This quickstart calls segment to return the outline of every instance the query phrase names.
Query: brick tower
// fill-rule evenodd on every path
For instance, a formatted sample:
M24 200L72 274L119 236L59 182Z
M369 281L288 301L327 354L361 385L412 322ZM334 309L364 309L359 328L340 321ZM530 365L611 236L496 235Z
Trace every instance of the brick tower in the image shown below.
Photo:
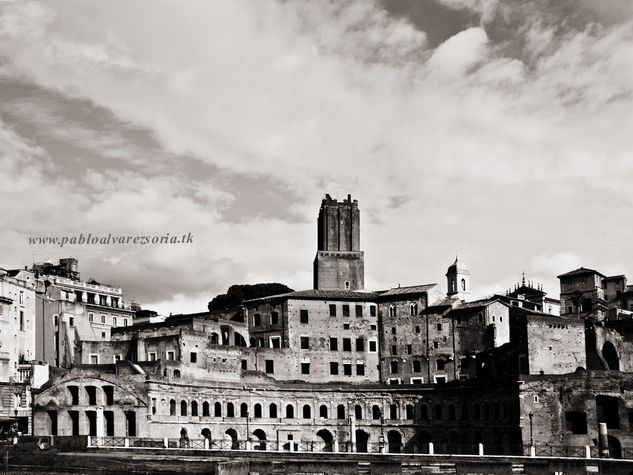
M351 195L341 202L326 195L322 202L318 218L318 248L314 263L314 288L321 290L364 290L364 254L360 249L360 216L357 199L352 201Z

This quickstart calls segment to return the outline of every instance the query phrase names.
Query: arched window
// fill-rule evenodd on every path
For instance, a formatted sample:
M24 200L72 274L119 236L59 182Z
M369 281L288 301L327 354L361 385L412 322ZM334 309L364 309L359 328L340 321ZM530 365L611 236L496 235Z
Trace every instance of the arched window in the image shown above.
M208 402L206 401L204 401L202 405L202 416L205 417L209 417L210 415L210 407Z
M375 420L379 420L381 417L381 410L379 406L377 405L373 405L372 410L372 418Z
M217 417L222 417L222 406L220 402L216 402L214 405L214 416Z
M363 417L362 408L360 405L356 405L355 408L355 417L357 420L361 420Z
M461 282L462 291L466 291L466 283L465 278L464 280L462 277Z
M390 305L389 310L389 316L391 317L395 317L396 315L396 309L395 305Z
M321 405L319 409L319 416L322 418L328 418L328 407L325 405Z
M257 403L254 407L254 418L261 418L262 416L262 408L261 404Z
M198 405L197 401L192 401L191 404L191 416L198 416Z
M187 416L187 402L183 400L182 402L181 400L181 408L180 415L183 416Z
M240 406L240 417L247 417L248 415L248 406L246 403L242 403Z
M413 420L415 417L415 409L413 405L407 405L405 411L406 409L406 419L409 420Z
M234 405L232 402L228 402L226 408L226 413L227 411L226 417L235 417L235 414Z
M418 307L417 303L411 303L410 306L410 315L413 316L417 315L417 311Z
M452 278L450 283L451 291L451 292L455 292L456 290L456 286L454 278L453 280Z
M337 406L337 419L345 419L345 406L341 404Z
M434 408L434 418L440 420L443 418L443 409L441 405L440 404L436 404Z
M173 398L171 401L170 399L170 414L171 416L175 416L176 414L176 402Z
M175 379L179 379L181 376L180 370L176 369L175 369L173 373L173 375Z
M398 413L398 408L396 404L391 404L389 408L389 418L393 420L397 419L398 418L397 411Z
M286 418L290 419L294 418L294 407L290 404L286 406Z
M304 419L310 419L311 417L311 407L307 404L303 406L302 410Z
M277 406L275 403L271 403L269 406L269 417L272 418L276 418L278 417L277 412Z

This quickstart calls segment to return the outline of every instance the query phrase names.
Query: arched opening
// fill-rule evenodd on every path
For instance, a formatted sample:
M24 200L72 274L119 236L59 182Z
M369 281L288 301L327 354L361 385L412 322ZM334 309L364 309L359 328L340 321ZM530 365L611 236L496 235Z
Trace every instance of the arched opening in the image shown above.
M462 278L461 281L461 283L462 291L466 291L466 280Z
M319 409L319 417L328 419L328 407L325 405L321 405Z
M214 405L214 416L217 417L222 417L222 406L220 402L216 402Z
M337 406L337 419L345 419L345 408L343 404Z
M211 440L211 433L210 429L206 428L203 428L201 432L201 435L206 439Z
M240 417L247 417L248 415L248 406L246 403L242 403L240 406Z
M377 405L373 405L372 410L372 418L375 420L379 420L381 417L381 411L379 406Z
M240 333L236 332L234 334L234 340L235 346L243 347L247 346L244 338Z
M269 406L269 417L272 418L276 418L278 417L277 406L275 403L271 403Z
M402 450L402 437L399 431L392 430L388 432L387 436L388 446L388 452L393 453L400 453Z
M202 416L205 417L209 417L210 415L210 407L208 401L204 401L202 405Z
M324 445L322 451L325 452L332 452L333 450L333 435L328 430L324 429L318 431L316 435L320 438L322 439Z
M304 419L310 419L311 417L311 407L307 404L303 406L302 411L302 415Z
M262 429L258 429L253 432L253 435L258 439L258 443L252 446L254 450L266 450L266 434Z
M262 416L262 408L261 404L257 403L254 407L254 418L261 418Z
M366 453L368 450L368 444L369 434L362 430L357 429L355 433L356 437L356 452L362 453Z
M176 369L175 369L173 373L173 377L176 379L179 379L181 377L181 373L180 370Z
M180 415L183 416L187 416L187 402L183 400L180 405Z
M602 353L603 357L607 365L606 369L613 370L620 370L619 360L616 349L612 343L607 341L603 344Z
M176 402L173 398L171 401L170 399L170 416L175 416L176 414Z
M290 419L294 418L294 407L290 404L286 406L286 418Z
M250 347L257 347L257 339L255 337L251 337L249 341L250 341Z
M230 428L225 431L225 440L230 442L230 448L233 449L239 449L239 443L237 433L234 429Z
M180 434L179 445L181 448L184 447L188 447L189 445L189 440L188 433L187 429L183 427L182 429L181 427Z
M360 405L356 405L355 408L355 417L357 420L361 420L363 417L362 411L362 407Z
M218 333L215 333L215 332L211 334L211 344L215 345L219 344L219 337Z
M232 402L228 402L226 406L226 417L235 417L234 405Z
M409 420L413 420L415 417L415 409L413 405L407 405L405 409L406 413L406 419Z
M619 441L616 437L609 435L607 438L608 442L609 456L611 458L622 459L622 452L621 445Z
M407 445L407 451L415 453L429 454L429 445L432 441L432 434L426 431L421 431L416 434Z
M198 405L197 401L192 401L191 404L191 416L198 416Z

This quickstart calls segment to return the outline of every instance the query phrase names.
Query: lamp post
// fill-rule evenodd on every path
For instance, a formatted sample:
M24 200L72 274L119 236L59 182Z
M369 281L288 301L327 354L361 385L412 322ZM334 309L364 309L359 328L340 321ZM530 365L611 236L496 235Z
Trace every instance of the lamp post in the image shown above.
M530 447L533 447L534 445L533 434L533 413L531 412L528 414L530 426Z
M246 414L246 420L247 438L247 445L250 445L251 439L251 437L249 427L249 410L247 407Z

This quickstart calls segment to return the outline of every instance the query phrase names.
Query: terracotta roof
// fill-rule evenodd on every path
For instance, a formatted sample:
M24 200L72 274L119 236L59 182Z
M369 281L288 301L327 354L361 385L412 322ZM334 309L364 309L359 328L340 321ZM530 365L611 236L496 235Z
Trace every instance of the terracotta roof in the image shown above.
M601 273L593 269L586 268L582 267L579 268L574 270L557 276L557 278L574 276L577 275L593 274L597 274L604 278L605 276Z
M619 274L621 275L617 275L605 277L604 276L603 280L608 280L606 281L613 280L617 280L627 277L623 274Z
M393 288L383 292L379 292L381 297L390 296L410 294L420 293L424 293L434 288L438 284L433 283L431 284L417 285L413 286L401 287Z

